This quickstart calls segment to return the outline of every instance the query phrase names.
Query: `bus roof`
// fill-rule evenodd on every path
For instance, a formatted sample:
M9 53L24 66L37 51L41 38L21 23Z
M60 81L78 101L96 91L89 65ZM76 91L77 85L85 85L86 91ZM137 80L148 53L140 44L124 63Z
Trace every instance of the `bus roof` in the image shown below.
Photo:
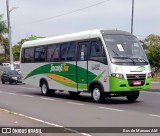
M83 31L81 32L75 33L63 35L47 38L40 39L32 41L28 41L23 44L22 47L25 48L35 46L45 45L54 44L61 42L67 42L72 41L85 39L94 38L100 37L102 31L102 34L116 34L131 35L130 33L124 31L116 30L108 30L96 29L94 30Z

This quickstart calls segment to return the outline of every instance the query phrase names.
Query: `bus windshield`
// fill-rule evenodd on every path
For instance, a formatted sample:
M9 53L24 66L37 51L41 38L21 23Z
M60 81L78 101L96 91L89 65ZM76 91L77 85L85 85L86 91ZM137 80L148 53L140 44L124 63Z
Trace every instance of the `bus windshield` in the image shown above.
M103 35L104 40L108 50L111 61L113 63L121 65L146 65L148 64L148 60L142 47L140 44L140 43L136 37L132 35Z

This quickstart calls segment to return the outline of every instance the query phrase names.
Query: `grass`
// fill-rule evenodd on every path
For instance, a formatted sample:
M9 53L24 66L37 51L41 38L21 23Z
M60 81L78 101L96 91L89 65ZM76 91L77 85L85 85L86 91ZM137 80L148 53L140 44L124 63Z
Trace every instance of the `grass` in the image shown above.
M160 78L152 78L152 82L160 82Z

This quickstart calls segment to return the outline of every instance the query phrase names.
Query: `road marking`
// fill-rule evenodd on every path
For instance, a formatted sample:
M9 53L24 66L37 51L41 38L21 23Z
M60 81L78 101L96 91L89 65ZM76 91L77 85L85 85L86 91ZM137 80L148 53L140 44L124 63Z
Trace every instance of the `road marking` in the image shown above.
M85 133L81 133L73 129L70 129L66 128L63 126L53 123L42 120L32 117L22 114L14 112L4 109L1 109L0 107L0 110L2 110L6 112L12 113L12 114L27 118L28 119L29 119L42 123L56 127L64 128L64 129L72 132L77 133L84 136L92 136L92 135Z
M7 93L11 95L17 95L14 93Z
M34 96L28 95L23 95L22 96L28 97L32 97Z
M84 104L71 102L65 102L69 104L80 105L80 106L84 105Z
M53 99L41 97L41 99L53 101L57 101L54 99Z
M19 88L32 90L36 90L36 88L23 87L19 87Z
M149 116L155 117L159 117L160 119L160 115L149 114Z
M123 110L117 109L104 107L99 107L97 108L103 109L116 111L125 111Z

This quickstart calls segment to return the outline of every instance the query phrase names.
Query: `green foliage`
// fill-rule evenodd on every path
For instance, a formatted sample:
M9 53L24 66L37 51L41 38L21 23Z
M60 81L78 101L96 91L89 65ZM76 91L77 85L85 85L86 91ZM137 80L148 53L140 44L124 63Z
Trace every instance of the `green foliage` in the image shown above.
M18 61L19 59L21 47L24 42L28 40L26 39L21 39L17 44L12 47L12 50L14 61Z
M16 45L12 48L13 58L14 56L14 61L18 61L19 59L21 46L17 45Z
M153 45L155 46L151 46L147 49L146 53L147 53L148 60L149 58L150 64L154 67L159 67L160 65L160 46Z
M0 44L4 45L3 44L5 39L3 35L4 34L6 34L8 30L7 27L6 22L2 20L3 17L0 13Z
M0 35L7 33L8 29L7 31L7 26L5 21L2 20L3 17L4 16L0 14Z
M144 42L149 46L153 46L156 45L154 46L160 45L160 36L158 35L154 35L153 34L149 35L149 36L145 38Z
M42 37L32 35L26 39L22 39L15 45L14 45L12 49L14 60L19 60L20 52L22 44L27 41L38 40L36 39L44 38Z
M160 67L160 36L156 35L152 35L154 34L150 35L145 39L145 42L147 46L148 47L146 51L147 55L147 56L152 67L154 67L155 71L154 69L154 73L157 73L159 71Z
M9 55L5 54L1 55L0 56L0 62L2 63L6 62L9 62Z
M32 36L28 37L27 41L28 39L28 41L37 40L45 37L36 36L34 35L30 35Z
M6 44L7 39L5 37L4 39L4 34L6 34L8 30L7 27L6 22L1 19L3 19L3 15L0 14L0 44L4 46L5 46L5 50L6 49L5 42ZM1 63L7 61L9 57L7 54L3 54L1 55L0 56L0 61Z

